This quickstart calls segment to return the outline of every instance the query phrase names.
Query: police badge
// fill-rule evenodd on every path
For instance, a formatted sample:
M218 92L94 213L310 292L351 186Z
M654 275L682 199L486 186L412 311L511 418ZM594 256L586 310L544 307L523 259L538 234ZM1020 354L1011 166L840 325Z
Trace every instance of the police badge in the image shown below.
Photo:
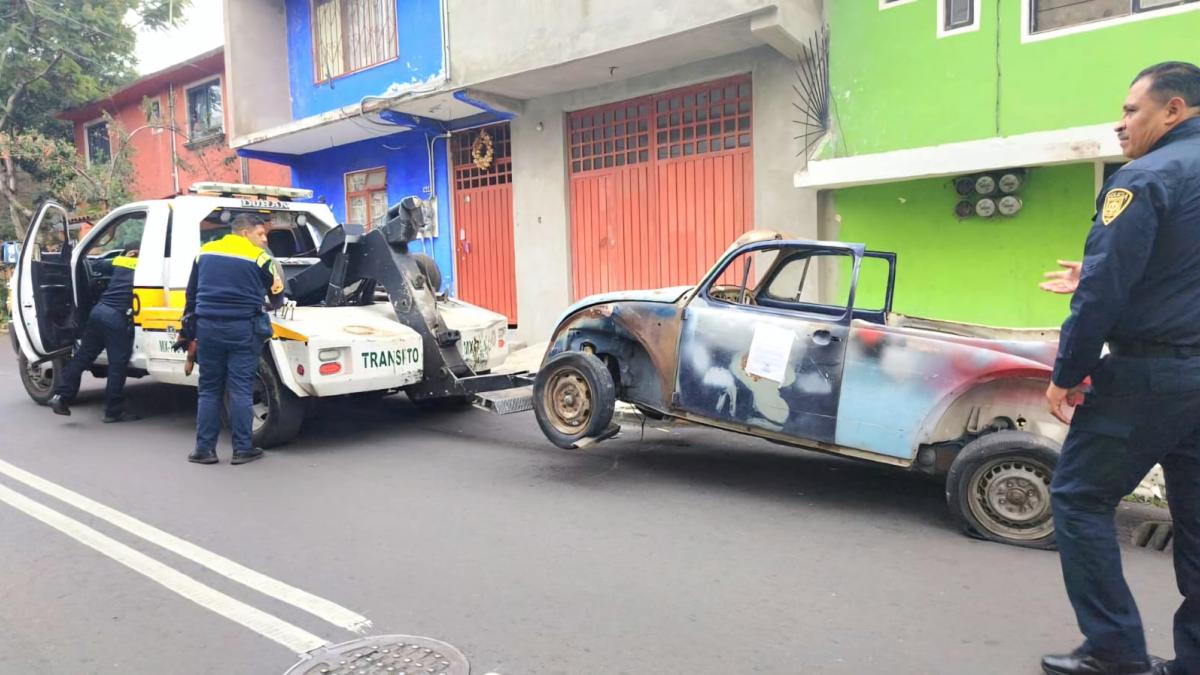
M1132 192L1123 188L1116 188L1107 193L1102 209L1101 216L1102 223L1106 226L1112 223L1128 206L1132 201L1134 196Z

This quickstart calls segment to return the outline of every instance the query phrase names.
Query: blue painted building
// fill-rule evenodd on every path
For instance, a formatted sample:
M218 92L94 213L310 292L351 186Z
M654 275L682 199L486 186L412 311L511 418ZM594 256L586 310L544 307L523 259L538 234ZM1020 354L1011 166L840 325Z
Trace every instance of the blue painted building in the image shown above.
M434 202L438 224L418 243L442 268L443 287L453 293L456 286L451 220L448 146L451 131L494 122L508 116L484 104L472 105L470 95L449 89L446 64L444 9L440 0L285 0L281 16L264 2L256 24L267 36L283 34L286 60L275 50L261 58L245 57L229 63L228 76L235 81L246 73L264 84L253 89L255 96L243 96L234 102L236 117L269 121L268 127L234 143L240 155L290 166L294 186L312 189L316 198L327 202L340 222L381 223L388 206L411 194ZM281 111L280 100L285 84L288 105Z
M543 341L567 305L589 293L691 283L736 234L759 223L808 240L820 238L815 195L796 192L793 181L801 148L794 139L796 56L812 45L822 26L823 0L655 0L561 0L224 0L231 145L244 155L277 161L292 168L294 185L315 189L341 219L367 221L410 193L437 201L437 231L424 245L434 253L448 288L456 297L507 315L519 341Z

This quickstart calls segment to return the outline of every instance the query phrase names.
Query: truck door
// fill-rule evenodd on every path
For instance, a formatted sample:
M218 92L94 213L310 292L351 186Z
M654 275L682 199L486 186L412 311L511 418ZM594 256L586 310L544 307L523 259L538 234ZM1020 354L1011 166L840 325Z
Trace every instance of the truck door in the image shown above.
M71 268L72 237L67 210L57 202L47 201L38 206L20 251L16 272L15 332L23 354L33 363L69 353L74 341L77 328L75 324Z

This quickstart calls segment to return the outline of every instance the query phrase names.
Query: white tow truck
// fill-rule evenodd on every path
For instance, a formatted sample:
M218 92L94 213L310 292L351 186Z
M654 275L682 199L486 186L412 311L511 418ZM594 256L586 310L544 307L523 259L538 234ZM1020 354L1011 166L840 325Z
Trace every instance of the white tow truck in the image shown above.
M481 393L527 385L522 375L489 375L508 355L506 316L450 298L441 289L440 273L430 257L408 249L421 232L427 214L420 199L410 196L389 210L387 224L369 232L359 225L337 225L328 205L294 200L312 198L309 190L235 184L199 183L186 195L127 204L110 212L80 238L63 205L48 201L38 207L20 252L10 290L11 333L23 383L30 397L39 404L48 403L56 376L71 353L90 308L109 282L102 260L137 251L133 310L134 346L129 374L171 384L197 386L197 370L185 375L185 354L171 349L181 324L187 282L200 245L228 234L233 215L250 211L269 221L268 247L285 274L287 305L271 315L274 332L262 353L254 391L254 441L264 448L286 443L298 433L308 398L405 391L413 401L463 401ZM91 373L105 376L103 355Z

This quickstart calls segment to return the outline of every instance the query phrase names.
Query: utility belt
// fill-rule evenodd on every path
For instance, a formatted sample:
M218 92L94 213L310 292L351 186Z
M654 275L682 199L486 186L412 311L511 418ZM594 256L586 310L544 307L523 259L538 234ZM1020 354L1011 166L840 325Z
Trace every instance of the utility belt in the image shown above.
M1108 345L1110 354L1120 357L1147 357L1185 358L1200 357L1200 345L1176 345L1164 343L1141 341L1110 341Z

